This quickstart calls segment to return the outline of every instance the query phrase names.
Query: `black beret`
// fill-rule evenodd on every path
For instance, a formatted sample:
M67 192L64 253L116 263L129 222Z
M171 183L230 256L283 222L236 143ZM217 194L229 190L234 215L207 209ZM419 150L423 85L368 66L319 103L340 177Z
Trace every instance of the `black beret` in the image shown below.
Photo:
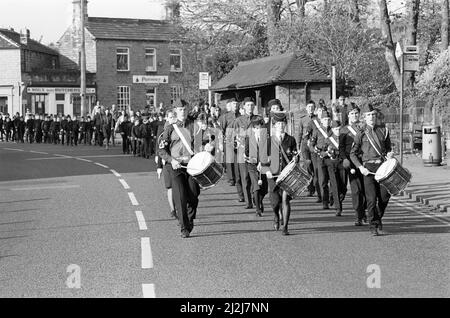
M254 101L252 97L245 97L243 101L244 104L248 102L253 102L254 104Z
M331 123L331 127L334 128L336 128L341 126L341 122L337 120L333 120Z
M348 113L353 112L351 111L357 110L358 112L362 111L360 109L355 103L351 102L350 106L352 106L348 108Z
M374 107L373 106L371 103L367 103L369 104L365 105L364 109L364 113L366 113L379 112L377 111L379 110Z
M281 106L281 103L279 99L273 99L268 102L268 106L270 107L274 105L278 105Z

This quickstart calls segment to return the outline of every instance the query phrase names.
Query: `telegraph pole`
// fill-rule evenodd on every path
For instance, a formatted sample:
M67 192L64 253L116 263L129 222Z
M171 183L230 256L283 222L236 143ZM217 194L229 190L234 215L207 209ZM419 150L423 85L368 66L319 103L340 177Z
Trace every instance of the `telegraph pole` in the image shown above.
M85 9L86 4L85 0L81 0L80 2L81 8L81 54L80 58L81 82L81 88L80 86L81 92L81 115L83 116L85 115L86 95L86 63L85 40L85 15L86 7Z

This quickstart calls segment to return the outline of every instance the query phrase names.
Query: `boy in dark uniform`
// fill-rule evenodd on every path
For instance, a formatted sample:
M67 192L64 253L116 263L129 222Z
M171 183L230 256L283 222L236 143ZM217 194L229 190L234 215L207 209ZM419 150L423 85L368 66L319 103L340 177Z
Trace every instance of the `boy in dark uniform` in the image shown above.
M78 145L79 137L80 126L80 122L78 118L79 117L74 117L74 119L72 122L72 142L71 144L76 146Z
M256 215L260 217L264 211L263 200L268 191L268 182L265 174L261 174L261 166L262 162L267 163L267 146L268 142L267 135L267 129L263 129L264 121L258 117L253 119L250 125L251 129L245 140L245 157L251 181L251 189L256 207Z
M42 134L43 136L42 127L42 115L37 115L37 117L34 122L34 138L37 144L42 142Z
M350 154L356 135L361 129L359 121L360 111L359 107L352 103L348 113L349 125L344 127L341 132L340 153L343 158L343 166L346 171L346 175L349 179L352 196L352 205L355 212L355 226L363 226L363 221L367 221L365 214L365 204L364 181L363 176L359 170L351 161Z
M274 123L274 129L268 147L269 161L262 164L261 171L266 174L268 181L268 186L272 208L275 215L273 225L275 230L279 231L280 223L279 211L282 207L283 223L282 235L289 235L288 226L291 208L290 203L291 197L276 184L277 179L282 170L286 167L295 156L297 163L299 158L297 155L297 144L295 138L289 135L285 132L287 121L285 112L274 112L272 115L272 119Z
M198 197L200 193L199 185L195 181L187 172L185 168L193 154L193 135L194 123L192 119L187 117L186 105L180 100L176 100L174 105L177 116L177 122L172 125L168 125L164 131L161 143L159 147L159 156L164 160L169 163L168 168L172 168L172 190L173 198L178 215L181 231L182 238L188 238L194 227L194 221L196 214L198 203ZM184 145L183 138L187 144L188 145Z
M119 132L122 138L122 146L123 154L129 154L130 152L130 143L129 139L131 134L131 130L132 126L128 125L131 123L128 120L128 115L124 113L122 122L119 125Z
M389 132L387 128L376 125L377 113L379 112L369 104L366 109L365 116L366 126L358 132L354 140L354 144L351 151L350 157L352 161L364 177L364 187L367 206L367 211L370 224L370 231L374 236L378 236L383 229L382 218L389 201L390 195L387 190L376 181L374 174L386 158L393 158L393 153L391 147Z
M29 118L28 119L26 122L26 129L25 138L28 143L33 143L34 139L34 115L28 115Z

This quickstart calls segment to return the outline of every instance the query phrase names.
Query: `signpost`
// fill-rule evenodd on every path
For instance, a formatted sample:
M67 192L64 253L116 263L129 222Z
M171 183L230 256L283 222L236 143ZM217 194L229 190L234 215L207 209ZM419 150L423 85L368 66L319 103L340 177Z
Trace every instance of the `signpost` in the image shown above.
M209 89L211 85L211 77L208 72L199 72L199 89L202 90L208 90L208 102L211 107L212 99L212 94L210 90Z
M419 70L419 50L417 45L411 46L406 46L403 51L399 42L397 42L396 50L395 55L400 65L401 84L400 97L400 134L399 138L400 154L400 164L403 165L403 114L404 76L404 71L414 72Z

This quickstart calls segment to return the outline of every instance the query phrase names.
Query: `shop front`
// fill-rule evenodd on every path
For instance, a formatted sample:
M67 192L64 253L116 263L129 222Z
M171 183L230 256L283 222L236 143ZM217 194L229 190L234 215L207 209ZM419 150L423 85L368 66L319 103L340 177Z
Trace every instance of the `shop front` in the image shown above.
M29 86L26 91L28 95L29 102L28 111L34 114L52 114L76 116L81 116L81 95L80 97L81 89L78 87L35 87ZM90 114L96 102L96 90L93 86L86 89L86 105L85 114L89 113Z

